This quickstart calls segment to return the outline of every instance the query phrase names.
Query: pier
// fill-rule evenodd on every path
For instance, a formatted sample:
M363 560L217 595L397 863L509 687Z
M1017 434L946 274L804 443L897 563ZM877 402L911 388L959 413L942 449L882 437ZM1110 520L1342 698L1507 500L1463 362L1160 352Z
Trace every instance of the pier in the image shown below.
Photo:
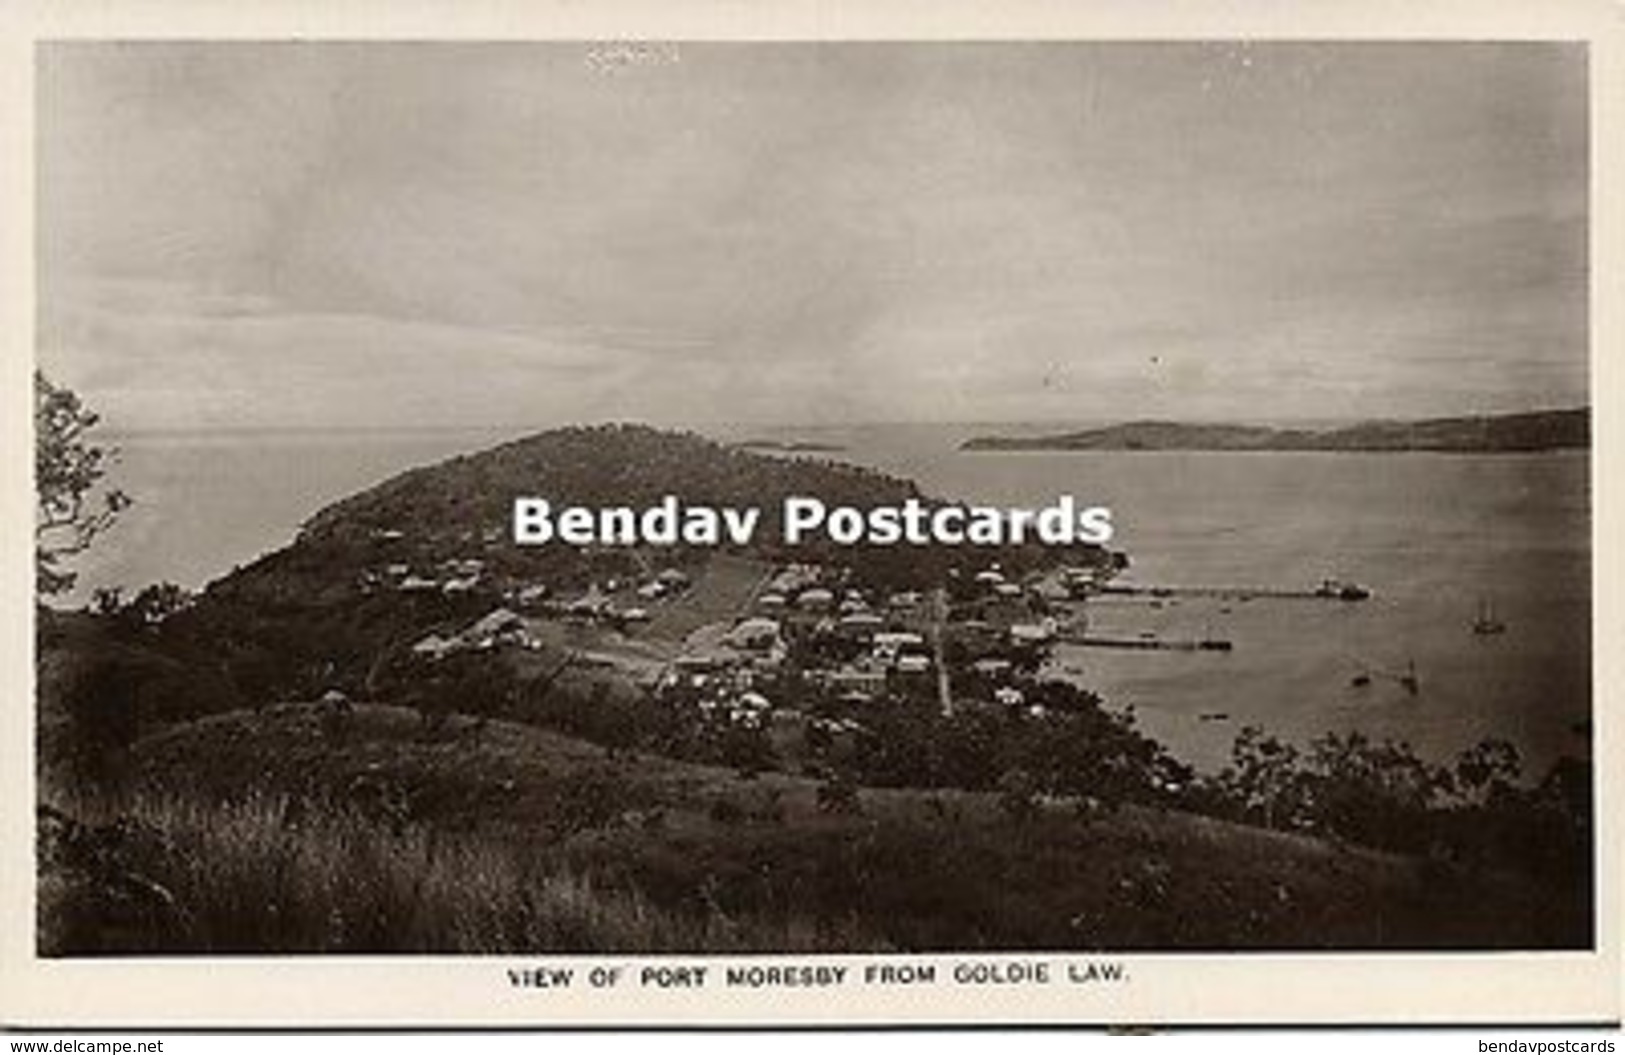
M1354 583L1328 580L1316 588L1297 588L1230 586L1195 587L1191 586L1104 584L1095 587L1091 593L1100 596L1118 596L1159 598L1182 597L1214 598L1247 601L1255 598L1270 599L1360 601L1368 599L1371 595L1369 590Z
M1212 651L1228 652L1234 650L1233 642L1227 639L1206 638L1196 639L1173 639L1080 634L1062 632L1057 638L1059 642L1086 647L1185 652Z

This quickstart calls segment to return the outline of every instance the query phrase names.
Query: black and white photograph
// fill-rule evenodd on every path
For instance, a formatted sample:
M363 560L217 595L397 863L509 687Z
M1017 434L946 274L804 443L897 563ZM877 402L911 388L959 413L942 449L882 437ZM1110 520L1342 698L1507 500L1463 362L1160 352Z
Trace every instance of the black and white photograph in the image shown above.
M1593 954L1612 945L1600 902L1594 603L1592 52L1584 39L1279 39L52 39L33 45L33 957L40 963L482 957L500 990L551 985L581 956L625 965L623 987L828 994L966 986L1121 986L1146 954L1253 955Z

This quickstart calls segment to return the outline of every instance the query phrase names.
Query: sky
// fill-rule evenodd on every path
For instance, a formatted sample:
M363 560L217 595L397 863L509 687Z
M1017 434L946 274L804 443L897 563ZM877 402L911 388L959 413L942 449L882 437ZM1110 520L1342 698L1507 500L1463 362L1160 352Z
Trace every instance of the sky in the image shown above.
M1587 90L1584 46L1568 44L1229 43L855 44L393 44L55 43L41 46L37 68L39 364L122 428L507 426L638 419L662 424L1335 419L1507 411L1587 402Z

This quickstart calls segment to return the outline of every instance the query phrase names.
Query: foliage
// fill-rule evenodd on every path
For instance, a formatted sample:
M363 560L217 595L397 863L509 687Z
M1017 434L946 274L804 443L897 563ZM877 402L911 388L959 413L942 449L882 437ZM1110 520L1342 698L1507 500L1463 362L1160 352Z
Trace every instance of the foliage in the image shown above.
M816 796L817 807L822 812L841 814L853 814L861 812L861 807L857 785L843 772L838 771L833 773L817 787Z
M72 390L51 383L41 371L34 372L35 405L35 480L37 501L35 526L36 590L41 597L59 594L72 588L77 575L61 566L65 559L85 550L131 503L121 490L101 488L111 451L92 442L87 434L99 423L99 416L88 408Z
M882 786L998 790L1009 771L1021 771L1035 794L1091 797L1113 806L1124 802L1167 803L1190 780L1190 772L1156 742L1137 731L1132 714L1107 711L1098 696L1064 681L1040 681L1029 687L1028 702L1042 709L1042 717L985 706L967 706L945 716L930 705L908 704L874 707L861 715L868 733L860 739L854 769L863 783Z
M999 781L999 798L1000 808L1008 819L1017 824L1024 824L1031 821L1038 813L1038 796L1037 783L1032 774L1022 769L1014 768L1004 772Z
M1456 861L1486 863L1549 875L1582 885L1588 882L1591 840L1590 766L1570 758L1560 759L1534 789L1517 786L1521 764L1516 749L1505 741L1489 738L1461 752L1451 765L1433 765L1418 757L1408 744L1371 740L1359 732L1323 734L1302 751L1250 725L1235 738L1231 764L1215 778L1197 783L1181 803L1187 808L1271 828L1306 830L1369 846L1408 853L1441 853Z
M168 581L146 586L128 601L123 601L122 590L117 587L98 588L93 595L93 611L114 623L123 634L133 636L154 631L168 619L187 608L193 599L191 593L177 584Z
M1454 770L1454 788L1468 802L1482 804L1505 798L1521 774L1521 760L1516 747L1507 741L1496 739L1487 739L1459 755Z

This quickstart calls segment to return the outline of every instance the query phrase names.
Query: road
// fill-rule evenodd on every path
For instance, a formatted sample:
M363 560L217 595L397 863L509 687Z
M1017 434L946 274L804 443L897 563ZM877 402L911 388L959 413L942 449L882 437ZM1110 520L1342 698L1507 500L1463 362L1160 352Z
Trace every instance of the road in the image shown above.
M946 589L939 587L932 591L932 610L931 637L935 660L939 700L942 715L946 717L953 715L953 705L944 638L948 612Z

